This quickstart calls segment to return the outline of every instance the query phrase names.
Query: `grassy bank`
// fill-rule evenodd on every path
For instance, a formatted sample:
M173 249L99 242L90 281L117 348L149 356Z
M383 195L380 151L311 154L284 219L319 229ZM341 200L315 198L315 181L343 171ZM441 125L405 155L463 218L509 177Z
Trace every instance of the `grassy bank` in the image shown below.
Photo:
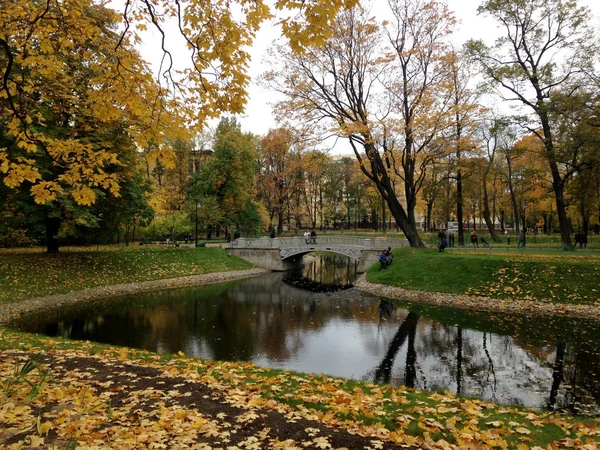
M159 368L164 389L152 392L162 400L159 405L145 400L143 408L134 403L136 414L128 415L129 402L110 401L101 391L97 393L92 373L85 367L53 377L53 364L35 365L30 372L11 375L13 368L6 359L0 368L12 385L2 391L0 407L8 402L19 410L19 415L7 414L0 422L0 427L26 430L18 436L25 441L53 445L60 440L84 445L106 438L106 445L125 441L144 419L144 434L163 432L162 417L176 416L176 429L195 431L212 416L210 432L228 432L232 419L228 414L212 411L200 421L193 414L193 405L172 406L170 400L184 395L182 380L193 380L217 391L232 403L242 406L250 411L239 416L237 422L251 422L269 410L284 414L290 424L302 418L309 418L328 426L344 428L351 432L374 436L370 448L383 448L381 440L429 448L562 448L566 447L595 448L600 442L600 428L596 419L567 417L516 407L499 406L490 402L469 399L446 393L418 392L414 390L334 378L323 375L314 376L276 370L262 369L247 363L204 361L179 355L164 355L85 342L74 342L0 330L0 351L19 351L20 355L34 360L38 354L54 359L62 365L93 355L95 373L122 366L119 361L131 361L125 365L130 372L141 366L140 376L152 368ZM141 387L129 395L148 395ZM61 417L67 417L75 424L67 427ZM172 389L172 383L177 383L178 389ZM59 420L53 412L60 411ZM187 424L188 417L196 422ZM311 433L320 432L311 427Z
M43 253L21 252L12 251L0 253L0 304L46 295L76 291L88 288L125 283L147 281L216 272L249 269L252 265L238 258L229 256L223 248L165 248L135 247L127 250L81 251L61 253L57 255L48 255Z
M378 271L378 266L371 267L367 275L368 281L415 290L487 296L500 299L516 298L524 300L579 304L600 304L600 289L597 284L600 277L600 256L588 254L583 255L579 253L567 256L559 254L508 254L496 252L447 252L441 253L433 249L421 250L405 248L394 250L394 263L385 270Z

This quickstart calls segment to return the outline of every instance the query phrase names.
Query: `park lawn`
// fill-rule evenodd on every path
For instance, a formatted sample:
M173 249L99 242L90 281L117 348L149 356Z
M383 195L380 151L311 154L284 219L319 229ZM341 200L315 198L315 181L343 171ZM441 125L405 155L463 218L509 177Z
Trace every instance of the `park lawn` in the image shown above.
M227 254L225 250L219 247L189 248L154 248L147 246L120 251L109 250L65 252L54 255L28 252L0 252L0 304L18 301L29 298L76 291L88 288L134 282L150 281L190 275L248 269L253 267L250 263Z
M174 428L177 440L188 430L192 434L204 431L208 434L228 433L232 423L252 422L261 416L262 428L272 425L265 411L276 411L285 415L291 425L304 416L327 426L343 428L353 433L374 436L369 448L383 448L378 442L387 441L429 448L507 448L511 449L540 448L596 448L600 443L600 425L597 419L566 416L513 406L500 406L491 402L459 397L447 392L423 392L320 375L312 375L260 368L248 363L199 360L182 354L166 355L87 342L76 342L0 329L0 351L22 358L15 368L7 358L0 360L0 371L6 376L0 390L0 412L5 405L10 406L10 414L0 415L0 428L24 430L18 435L23 442L51 445L61 442L82 445L98 445L101 440L108 446L142 433L151 441L154 433L161 439ZM201 420L189 405L177 406L177 400L193 394L194 386L184 386L182 379L198 383L214 391L210 396L223 395L227 402L250 410L236 418L217 410L200 412L206 415ZM143 379L151 369L159 369L162 387L150 391L127 381L128 399L144 398L143 403L123 402L117 394L113 403L105 392L119 392L120 384L102 382L108 374L113 381ZM277 438L280 425L269 433L260 433L254 441L266 449L269 445L256 439ZM38 359L42 362L31 365L28 371L22 371L27 362ZM89 356L94 357L93 370L89 370L90 363L81 365ZM324 431L315 428L303 430L314 436ZM170 417L175 421L166 426L161 422ZM73 426L65 426L64 418L69 418ZM157 398L161 401L155 404L149 398ZM65 365L73 368L65 372Z
M600 255L576 253L572 255L557 253L543 253L513 254L498 252L478 252L472 251L440 252L436 249L419 249L403 248L394 250L394 263L385 270L379 271L379 264L370 268L367 274L367 281L374 283L380 283L412 290L484 296L501 299L514 299L546 302L600 305L600 288L597 283L600 278Z

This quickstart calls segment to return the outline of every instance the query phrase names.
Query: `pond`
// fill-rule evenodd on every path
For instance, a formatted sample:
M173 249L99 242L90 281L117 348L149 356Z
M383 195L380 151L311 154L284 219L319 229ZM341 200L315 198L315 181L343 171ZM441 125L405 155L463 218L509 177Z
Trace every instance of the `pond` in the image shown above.
M397 306L352 288L357 266L351 260L330 255L316 255L301 271L270 274L232 283L152 292L115 298L25 319L14 326L27 331L170 353L181 351L187 355L216 360L250 361L260 366L318 373L432 390L444 390L508 404L519 404L530 407L566 410L570 412L597 415L600 398L600 338L597 324L590 321L472 313L405 303Z

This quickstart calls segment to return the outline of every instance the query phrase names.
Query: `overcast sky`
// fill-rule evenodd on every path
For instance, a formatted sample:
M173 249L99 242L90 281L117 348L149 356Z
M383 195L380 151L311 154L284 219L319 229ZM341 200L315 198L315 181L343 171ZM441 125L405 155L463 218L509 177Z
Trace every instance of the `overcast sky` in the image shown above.
M494 38L498 33L496 24L494 20L477 15L477 8L482 2L478 0L447 0L448 6L455 14L458 20L457 28L454 34L453 41L460 46L470 38L489 40ZM269 129L277 126L271 114L271 107L269 103L275 101L277 97L274 93L267 91L253 83L249 90L250 98L246 110L246 114L239 118L244 130L256 134L263 135L267 133ZM260 74L269 68L261 61L269 44L277 35L278 31L274 25L277 19L269 23L265 23L258 35L252 53L253 58L250 70L253 81ZM600 31L600 0L579 0L579 5L589 7L593 14L592 23L596 29ZM330 154L343 154L351 152L349 145L344 145L339 141ZM374 0L375 8L384 6L388 3L384 0Z
M259 75L268 69L263 60L266 50L272 41L279 36L279 29L274 25L278 21L277 17L271 21L264 23L258 34L251 52L252 58L250 73L253 81L249 89L249 101L244 115L238 117L244 130L260 135L266 134L268 130L277 126L272 116L270 103L276 101L277 95L258 86L255 81ZM496 22L491 19L477 15L477 7L481 4L481 0L447 0L448 5L458 19L457 27L453 37L453 41L458 47L471 38L491 41L498 34ZM587 6L593 12L592 23L596 30L600 30L600 0L578 0L579 6ZM158 65L153 59L157 57L156 47L158 43L156 35L151 37L145 42L146 46L142 50L143 56ZM373 0L373 15L378 15L378 11L386 11L387 5L387 0ZM331 154L350 153L349 145L342 145L338 143ZM187 56L178 54L171 48L177 60L177 66L183 61L187 61ZM213 127L219 120L210 123Z

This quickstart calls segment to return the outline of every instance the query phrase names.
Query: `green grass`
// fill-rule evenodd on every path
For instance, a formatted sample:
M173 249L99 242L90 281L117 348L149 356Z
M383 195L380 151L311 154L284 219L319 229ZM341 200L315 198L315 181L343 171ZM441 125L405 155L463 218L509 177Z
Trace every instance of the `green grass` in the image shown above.
M66 252L55 255L39 253L10 251L0 253L0 304L46 295L76 291L88 288L125 283L155 280L214 272L249 269L252 265L238 258L229 256L226 251L219 247L199 248L158 248L142 247L134 249L118 251L111 250Z
M368 270L367 279L371 282L385 284L412 290L479 295L502 299L514 299L579 304L600 304L600 289L597 284L600 277L600 256L580 253L559 257L556 253L544 254L540 253L524 255L495 252L479 252L451 251L441 253L436 250L403 248L394 250L394 263L385 270L378 271L379 263Z

